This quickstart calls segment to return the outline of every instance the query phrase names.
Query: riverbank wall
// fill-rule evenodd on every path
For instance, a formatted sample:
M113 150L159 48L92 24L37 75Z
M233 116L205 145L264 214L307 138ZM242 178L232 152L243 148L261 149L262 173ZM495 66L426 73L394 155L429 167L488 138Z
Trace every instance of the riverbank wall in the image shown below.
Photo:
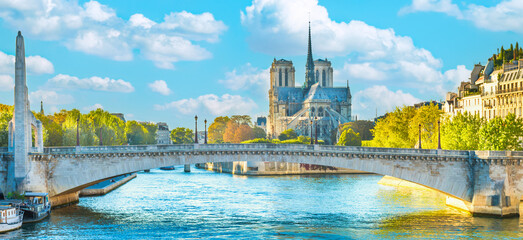
M366 174L367 172L349 169L309 164L292 163L284 162L253 162L239 161L237 162L220 162L200 164L196 164L197 168L213 171L241 175L253 175L257 176L270 175L288 175L311 174Z

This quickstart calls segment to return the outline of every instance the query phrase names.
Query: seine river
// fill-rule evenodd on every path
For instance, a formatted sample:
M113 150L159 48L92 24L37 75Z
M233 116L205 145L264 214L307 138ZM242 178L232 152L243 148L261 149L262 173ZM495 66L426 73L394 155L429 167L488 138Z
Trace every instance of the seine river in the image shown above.
M523 238L523 220L515 219L474 218L465 213L445 206L444 197L432 192L408 189L398 189L377 184L381 177L376 175L332 175L253 177L235 176L195 169L190 173L183 173L183 166L173 171L153 170L149 173L139 173L135 179L105 196L81 198L79 204L54 210L50 218L35 224L26 224L20 230L0 235L0 238L27 239L147 239L151 238L216 239L414 239L482 238L487 239L511 238Z

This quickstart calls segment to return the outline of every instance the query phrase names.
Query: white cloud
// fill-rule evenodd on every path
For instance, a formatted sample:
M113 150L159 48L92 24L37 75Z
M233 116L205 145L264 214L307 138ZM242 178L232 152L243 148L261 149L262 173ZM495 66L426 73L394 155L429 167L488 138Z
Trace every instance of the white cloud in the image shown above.
M207 94L194 99L195 98L184 99L161 105L156 105L153 107L157 110L161 110L174 109L183 114L193 114L198 113L204 110L214 115L219 116L238 114L248 114L258 107L252 99L237 95L223 94L221 97L213 94Z
M26 67L27 73L32 74L50 74L54 73L54 67L52 63L47 59L40 56L27 56L26 59ZM14 74L15 66L15 56L6 54L6 53L0 51L0 73Z
M135 42L143 46L141 50L145 58L153 61L158 68L169 69L174 69L174 65L172 63L182 60L191 61L197 61L207 59L212 57L212 54L203 48L197 45L193 45L191 41L177 36L170 36L163 34L156 34L158 35L140 36L135 36L134 38Z
M194 14L184 11L181 12L171 13L164 18L164 22L159 25L160 28L179 31L180 35L181 34L187 35L200 40L206 40L210 42L216 42L219 34L227 29L227 26L221 21L216 21L211 13Z
M154 92L157 92L163 95L168 95L172 93L172 92L168 87L167 83L163 80L157 80L152 83L148 84L149 88Z
M88 106L83 108L84 111L90 111L100 109L104 109L104 108L101 104L97 103L91 106Z
M94 77L86 78L81 79L77 77L63 74L59 74L48 81L47 85L52 88L71 89L85 89L98 91L121 92L128 93L134 91L134 87L130 83L120 79L117 80L108 78L103 78L95 76Z
M270 86L270 76L269 69L259 69L255 67L252 67L250 63L248 63L236 70L236 68L229 72L225 72L225 79L218 81L222 84L227 88L233 90L241 90L254 89L262 92L266 95L268 90Z
M374 64L375 63L365 62L364 63L360 63L354 64L345 63L342 71L343 71L347 72L350 77L360 79L375 80L379 81L380 80L385 80L386 78L386 74L381 70L377 67L373 66ZM342 80L344 79L340 79L338 80Z
M397 90L396 92L389 90L386 86L380 85L376 85L371 87L364 90L358 92L354 94L353 100L353 104L354 108L353 111L359 113L359 117L365 119L370 119L375 117L376 109L378 110L378 114L382 114L386 112L392 111L395 107L399 106L408 105L412 105L422 101L409 93L405 93L401 90Z
M224 23L215 19L213 14L206 12L199 14L194 14L184 11L171 13L166 15L163 22L157 23L138 13L132 15L128 21L116 16L116 11L108 6L95 1L90 1L80 6L77 1L55 0L34 0L22 1L0 0L0 18L7 24L17 29L21 29L24 34L28 34L32 38L38 38L46 40L56 40L61 42L70 49L118 61L129 61L133 59L133 52L138 52L161 68L174 69L173 63L179 61L197 61L213 57L208 51L194 42L198 41L217 42L220 36L227 28Z
M48 60L47 59L40 56L30 56L26 58L27 71L30 73L37 74L50 74L54 73L54 67L52 63Z
M407 6L403 8L398 12L401 14L406 14L416 12L430 11L444 13L450 16L453 16L458 18L462 18L463 16L459 7L455 4L453 4L451 0L413 0L411 5Z
M149 29L157 23L149 19L142 14L135 14L131 16L129 20L130 25L134 27L141 27L145 29Z
M0 75L0 91L12 91L14 88L14 81L12 77L8 75Z
M103 5L96 1L91 1L84 4L85 10L85 15L90 18L94 20L99 22L103 22L108 20L111 18L116 16L115 11L107 6Z
M504 0L491 7L474 4L467 4L461 10L456 4L452 4L450 0L413 0L412 4L400 10L400 13L423 12L441 12L457 18L473 22L477 27L493 31L511 31L521 33L523 33L523 16L521 13L523 10L523 1L519 0Z
M112 29L100 32L94 30L80 31L76 37L73 41L67 44L68 47L75 50L119 61L128 61L133 59L132 48L123 40L120 31Z
M68 94L60 94L54 91L38 90L34 92L29 93L29 100L32 102L38 102L42 101L46 104L51 105L60 105L69 104L74 102L74 97Z

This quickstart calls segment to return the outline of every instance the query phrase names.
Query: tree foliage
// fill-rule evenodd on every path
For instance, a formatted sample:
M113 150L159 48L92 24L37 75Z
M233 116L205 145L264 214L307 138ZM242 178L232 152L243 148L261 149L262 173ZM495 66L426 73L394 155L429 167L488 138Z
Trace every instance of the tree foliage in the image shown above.
M337 145L344 146L361 146L362 142L362 140L359 133L356 133L352 128L348 128L342 132L338 141Z
M209 127L208 131L209 143L222 143L224 142L223 137L227 124L230 120L230 118L226 116L225 117L221 116L216 118L215 118L213 122Z
M294 139L298 137L294 129L288 129L280 133L280 134L278 137L278 138L280 141L284 141L290 139Z
M173 129L170 134L170 137L173 143L176 144L186 144L193 143L194 141L194 135L193 130L187 128L179 127L174 129Z

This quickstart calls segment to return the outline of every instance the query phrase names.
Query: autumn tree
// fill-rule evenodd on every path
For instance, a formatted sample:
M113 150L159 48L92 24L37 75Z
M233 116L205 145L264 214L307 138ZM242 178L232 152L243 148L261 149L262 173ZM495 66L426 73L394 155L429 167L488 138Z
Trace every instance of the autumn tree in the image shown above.
M224 141L223 139L226 127L227 127L227 123L230 121L229 117L225 116L226 117L219 117L215 118L213 122L209 127L208 131L209 143L223 143Z

